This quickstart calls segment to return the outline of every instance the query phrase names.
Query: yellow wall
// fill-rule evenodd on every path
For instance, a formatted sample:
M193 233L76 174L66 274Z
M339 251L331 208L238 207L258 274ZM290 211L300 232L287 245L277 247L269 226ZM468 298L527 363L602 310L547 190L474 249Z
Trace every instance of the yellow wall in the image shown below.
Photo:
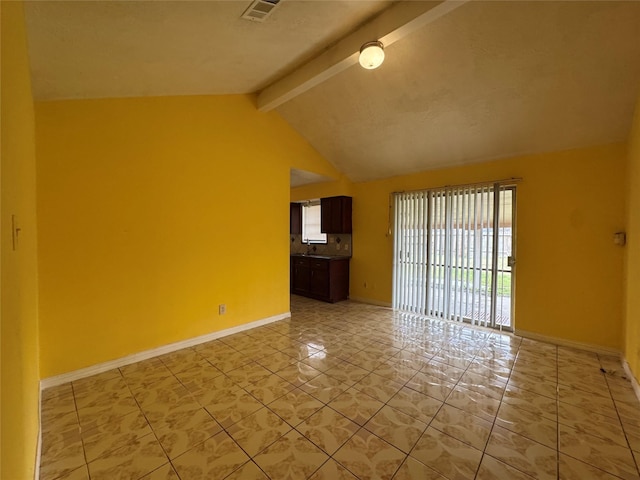
M390 192L515 177L524 178L517 188L517 285L515 303L516 328L523 331L616 349L622 349L622 283L623 249L613 244L613 233L624 227L624 180L625 146L620 144L510 159L475 165L427 172L378 181L358 183L346 187L331 183L292 190L292 198L301 199L353 192L353 252L350 288L350 296L384 304L390 303L392 294L392 260L393 238L387 234L388 226L389 196Z
M41 349L42 377L47 377L289 311L289 168L293 167L336 176L340 175L275 113L259 114L249 96L209 96L46 102L36 104L38 163ZM227 304L227 314L218 316L218 304Z
M635 117L629 140L629 149L627 169L627 240L625 264L626 277L625 288L625 356L636 378L640 378L640 297L638 293L640 289L640 97L635 111Z
M318 184L305 185L291 189L291 202L300 201L342 195L353 196L353 183L346 177L343 174L338 180L331 182L326 182Z
M1 236L1 296L1 464L0 477L4 480L17 480L33 478L38 430L38 397L39 393L38 344L36 217L34 117L22 2L1 2L1 147ZM20 229L18 250L12 248L11 215L16 215Z

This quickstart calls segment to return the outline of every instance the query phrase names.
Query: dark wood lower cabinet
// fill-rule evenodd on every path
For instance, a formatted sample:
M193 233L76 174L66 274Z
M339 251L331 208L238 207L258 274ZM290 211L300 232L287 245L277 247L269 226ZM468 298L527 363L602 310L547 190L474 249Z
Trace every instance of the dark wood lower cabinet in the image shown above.
M342 257L291 256L291 292L297 294L333 303L339 301L347 299L349 294L349 258Z

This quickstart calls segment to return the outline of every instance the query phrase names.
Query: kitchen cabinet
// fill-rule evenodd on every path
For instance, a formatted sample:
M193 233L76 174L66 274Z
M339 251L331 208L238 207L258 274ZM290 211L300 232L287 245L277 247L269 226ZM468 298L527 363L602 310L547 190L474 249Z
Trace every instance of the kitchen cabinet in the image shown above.
M290 234L302 234L302 204L291 202L290 205Z
M338 196L334 197L321 198L321 230L323 233L338 234L348 234L352 233L352 198L347 196Z
M297 294L333 303L339 301L347 299L349 292L349 257L336 257L305 255L292 255L291 260L291 292Z

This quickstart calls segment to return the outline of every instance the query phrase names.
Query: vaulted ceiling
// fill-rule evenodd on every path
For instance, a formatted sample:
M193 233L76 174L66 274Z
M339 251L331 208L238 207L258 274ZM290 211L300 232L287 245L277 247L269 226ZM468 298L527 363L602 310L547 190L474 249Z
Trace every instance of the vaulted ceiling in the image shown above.
M567 2L475 1L455 3L455 8L403 31L386 35L386 61L378 70L366 71L356 64L357 45L373 32L389 33L380 28L398 23L404 3L415 10L417 2L297 0L282 0L263 24L240 18L251 1L131 1L119 2L26 2L26 11L34 96L38 100L143 96L259 93L258 106L268 91L277 90L291 78L294 84L314 67L313 80L303 88L285 87L286 96L272 106L328 160L353 180L366 180L504 157L621 141L627 137L640 85L640 2ZM315 181L313 175L298 173L298 181ZM428 2L427 10L442 2Z

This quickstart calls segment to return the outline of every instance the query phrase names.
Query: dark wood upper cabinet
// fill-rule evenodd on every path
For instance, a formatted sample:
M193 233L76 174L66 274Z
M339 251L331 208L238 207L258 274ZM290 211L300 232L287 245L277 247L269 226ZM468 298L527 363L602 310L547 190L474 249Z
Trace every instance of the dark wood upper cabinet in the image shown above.
M321 198L321 232L326 233L337 234L352 233L352 198L347 196L338 196L334 197Z
M302 234L302 204L298 203L290 203L290 234Z

